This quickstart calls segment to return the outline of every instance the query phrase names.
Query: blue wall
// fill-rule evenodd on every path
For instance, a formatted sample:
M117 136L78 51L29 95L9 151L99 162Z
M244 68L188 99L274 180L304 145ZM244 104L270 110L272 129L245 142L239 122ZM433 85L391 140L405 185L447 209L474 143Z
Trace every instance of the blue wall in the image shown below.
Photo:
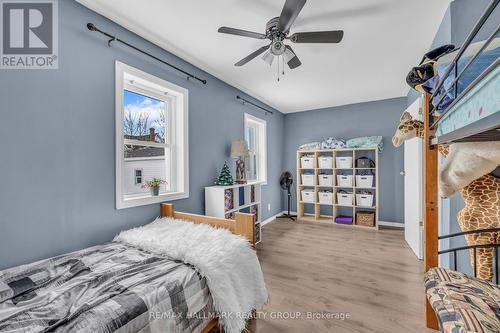
M380 208L380 221L404 223L404 178L399 174L403 169L403 150L392 147L391 139L399 123L400 115L406 108L406 97L398 98L362 103L291 114L287 114L285 118L285 135L284 164L285 168L293 173L296 180L296 151L300 145L308 142L319 141L330 136L347 139L361 136L382 135L385 147L383 152L379 156ZM293 209L296 210L296 199L294 194Z
M60 70L0 71L0 143L0 173L2 177L0 193L0 269L109 241L120 230L146 223L158 215L159 205L153 205L115 211L114 68L116 59L189 89L190 116L190 198L174 202L177 209L197 213L204 213L204 187L212 184L219 172L224 160L229 160L230 141L243 137L243 113L248 112L266 120L268 125L268 184L263 189L263 217L267 218L281 211L281 190L277 184L282 168L281 156L284 134L284 116L279 112L266 116L260 111L243 106L234 99L241 92L178 58L151 44L73 1L59 1ZM208 80L207 86L187 81L184 77L153 60L116 45L109 48L101 35L88 32L86 22L93 22L98 26L182 68ZM267 211L267 203L271 203L271 211Z

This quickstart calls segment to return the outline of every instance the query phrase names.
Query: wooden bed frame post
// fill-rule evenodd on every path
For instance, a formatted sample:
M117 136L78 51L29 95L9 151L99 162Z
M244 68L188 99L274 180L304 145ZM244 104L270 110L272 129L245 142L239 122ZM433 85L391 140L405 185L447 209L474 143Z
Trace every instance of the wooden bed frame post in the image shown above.
M430 116L429 112L430 102L430 95L424 92L424 110L423 114L424 122L424 133L423 156L424 170L423 168L424 177L424 227L424 264L426 273L431 268L438 266L438 223L439 219L438 212L438 150L437 146L431 146ZM427 327L433 329L439 329L437 319L433 309L426 296L425 301L425 317Z
M160 207L160 217L174 217L174 208L173 204L161 204Z

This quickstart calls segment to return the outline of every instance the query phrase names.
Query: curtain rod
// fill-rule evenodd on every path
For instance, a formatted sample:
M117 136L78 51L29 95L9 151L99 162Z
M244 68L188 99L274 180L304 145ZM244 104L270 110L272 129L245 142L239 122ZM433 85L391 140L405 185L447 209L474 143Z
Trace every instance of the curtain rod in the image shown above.
M115 41L119 42L135 50L156 60L182 73L186 75L188 80L192 78L197 80L206 85L207 81L196 76L177 67L151 54L138 48L138 47L132 45L114 36L99 29L92 23L88 23L87 28L91 31L101 33L111 39L108 42L108 46L111 46L111 43Z
M243 98L238 95L237 94L236 99L244 101L243 102L243 104L247 103L252 105L266 112L267 113L273 114L273 111L266 109L254 103Z

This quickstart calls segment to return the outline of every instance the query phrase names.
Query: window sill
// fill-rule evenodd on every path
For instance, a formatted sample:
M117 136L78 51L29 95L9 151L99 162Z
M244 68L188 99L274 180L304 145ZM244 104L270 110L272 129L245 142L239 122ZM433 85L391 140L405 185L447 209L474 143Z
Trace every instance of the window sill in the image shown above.
M136 198L125 199L117 200L116 205L116 209L122 209L135 207L155 204L160 203L167 201L179 200L182 199L189 198L189 192L171 192L169 193L161 194L158 196L150 196L152 195Z
M248 184L255 185L262 185L260 186L268 185L268 184L267 180L250 180L249 179Z

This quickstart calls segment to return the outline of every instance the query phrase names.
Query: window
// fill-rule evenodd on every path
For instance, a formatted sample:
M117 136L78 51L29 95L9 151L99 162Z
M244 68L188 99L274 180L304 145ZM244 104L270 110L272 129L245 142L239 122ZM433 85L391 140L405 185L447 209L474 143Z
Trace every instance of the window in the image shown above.
M244 116L245 136L250 152L246 165L247 171L247 179L250 180L260 181L267 183L267 128L266 121L246 113Z
M142 180L142 169L136 169L134 170L135 178L135 185L142 185L143 181Z
M187 90L117 61L116 67L116 205L118 209L156 203L188 197L188 94ZM155 178L162 179L165 183L160 185L159 194L147 187L147 183Z

